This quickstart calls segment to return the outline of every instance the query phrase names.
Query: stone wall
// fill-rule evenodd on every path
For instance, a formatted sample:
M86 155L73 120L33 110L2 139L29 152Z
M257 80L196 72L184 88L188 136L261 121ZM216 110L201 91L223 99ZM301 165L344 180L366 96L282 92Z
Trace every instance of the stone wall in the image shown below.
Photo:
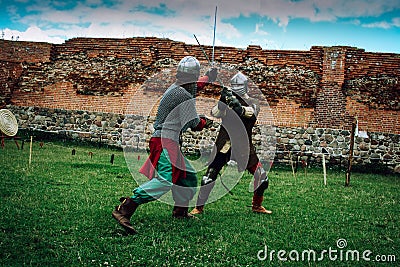
M152 125L154 118L134 115L127 115L108 113L27 107L7 106L15 114L21 128L58 134L62 138L125 148L144 150L148 148L148 142L152 132ZM253 131L253 140L261 159L269 159L273 154L275 161L284 162L298 159L306 161L310 164L320 163L324 152L328 163L345 165L349 154L350 131L327 128L277 127L271 128L266 125L258 125ZM370 132L367 137L355 137L354 162L358 164L382 163L392 168L400 165L400 135ZM195 153L199 151L207 153L211 151L218 132L219 122L214 122L213 128L199 132L188 131L183 137L183 150L189 153ZM264 140L265 135L261 134L267 132L271 134L269 140Z

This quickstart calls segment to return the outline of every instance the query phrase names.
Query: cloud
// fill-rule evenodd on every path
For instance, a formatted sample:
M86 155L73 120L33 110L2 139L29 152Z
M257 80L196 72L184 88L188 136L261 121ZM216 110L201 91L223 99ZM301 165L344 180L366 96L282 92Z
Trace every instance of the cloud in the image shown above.
M263 23L256 23L255 28L255 32L253 33L260 35L269 35L269 33L260 29L264 26Z
M392 25L390 23L383 21L379 22L365 24L362 24L363 27L370 28L379 28L388 29L392 27Z
M399 9L399 1L397 0L380 1L358 0L325 0L321 1L315 0L290 1L282 0L261 1L261 9L257 13L265 17L270 18L281 27L285 28L290 22L290 20L298 18L302 19L306 19L312 22L324 21L329 22L334 22L341 18L347 19L352 18L374 17L378 17L385 13L394 11Z
M400 27L400 17L395 17L390 20L384 21L377 21L369 23L360 23L361 26L367 28L376 28L389 29L397 27Z
M159 1L125 1L111 7L103 6L99 7L95 7L80 3L71 9L62 9L56 10L49 8L49 6L35 4L26 6L25 10L29 10L29 14L18 20L29 27L35 26L42 28L43 31L52 27L66 30L64 36L75 35L82 35L103 36L108 34L117 37L137 35L142 35L149 32L153 35L178 35L174 33L185 33L187 37L195 33L201 36L209 36L212 32L213 21L210 16L210 12L205 12L206 7L202 4L197 7L190 7L186 4L179 4L180 1L174 1L170 4L159 4ZM218 29L228 38L236 38L241 34L231 25L218 21ZM168 16L164 13L164 9L168 11ZM16 9L13 9L16 16ZM209 11L213 8L208 7Z
M44 31L40 29L41 28L34 26L30 26L27 30L23 32L9 29L7 28L3 30L5 39L9 39L23 41L32 41L41 42L56 43L60 43L64 42L64 38L52 35L56 32L52 31Z
M288 25L298 18L311 23L311 27L319 22L345 22L366 28L372 28L387 29L400 26L400 18L392 18L399 9L399 0L374 1L368 0L258 0L251 1L235 0L200 1L196 0L172 0L168 1L152 0L137 0L133 1L123 0L116 1L102 0L68 1L27 1L23 0L6 2L1 0L9 19L19 23L18 27L19 31L8 29L7 36L11 34L20 36L20 40L47 41L45 42L59 43L74 37L95 37L124 38L138 36L152 36L171 39L192 44L196 44L193 34L197 36L202 45L212 45L215 6L218 6L217 22L216 45L221 46L246 46L252 41L259 41L269 47L282 48L281 43L290 42L286 40L278 41L272 38L285 38ZM242 29L241 21L236 19L243 17L252 18L246 33ZM263 30L265 21L268 21L268 32ZM385 17L381 15L390 13L391 17ZM271 27L271 22L275 23L277 27ZM268 40L260 39L268 35Z
M400 27L400 17L395 17L397 18L393 18L392 23L393 21L393 26L398 27Z

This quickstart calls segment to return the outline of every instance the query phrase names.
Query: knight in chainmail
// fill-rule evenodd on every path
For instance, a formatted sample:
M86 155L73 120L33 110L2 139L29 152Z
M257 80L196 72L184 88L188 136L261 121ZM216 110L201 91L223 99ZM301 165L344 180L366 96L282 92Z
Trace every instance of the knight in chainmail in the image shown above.
M205 175L203 177L195 208L191 212L191 214L199 214L204 211L204 207L214 186L218 175L222 168L232 159L237 162L238 171L243 171L247 169L254 177L254 190L252 202L252 210L257 213L269 214L273 213L262 206L264 191L268 188L269 182L267 175L256 153L256 150L252 142L252 130L255 125L260 108L259 101L253 98L248 95L248 79L243 73L239 72L231 78L231 90L222 89L220 100L211 112L214 117L221 118L222 122L215 144L215 149L212 154L214 157L209 165Z
M122 197L120 200L121 204L115 207L112 215L125 230L130 234L136 233L130 222L131 217L139 205L153 201L159 198L167 192L171 191L175 205L172 212L173 218L190 218L195 217L188 212L189 201L193 198L196 191L197 183L196 171L184 157L180 151L179 140L180 134L190 128L195 131L199 131L211 125L212 121L204 117L199 117L196 110L195 103L196 90L203 88L207 83L215 81L217 74L217 70L213 68L207 71L206 75L199 78L200 74L200 64L198 60L191 56L186 56L179 63L177 68L176 81L166 90L161 99L158 108L152 136L149 143L150 153L148 158L141 168L139 172L148 177L150 180L134 189L132 197Z

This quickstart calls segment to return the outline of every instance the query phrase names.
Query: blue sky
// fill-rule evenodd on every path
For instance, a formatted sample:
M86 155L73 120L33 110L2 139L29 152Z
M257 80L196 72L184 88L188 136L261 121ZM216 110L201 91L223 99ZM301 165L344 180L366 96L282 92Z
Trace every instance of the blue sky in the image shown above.
M245 48L249 45L259 45L264 49L295 50L309 50L313 45L332 46L338 45L353 46L372 52L400 53L400 0L257 0L226 0L222 1L190 0L174 0L170 1L140 0L135 1L119 0L113 1L103 0L70 1L38 0L0 0L0 23L1 37L8 40L35 41L55 43L62 43L66 40L75 37L93 37L124 38L140 36L153 36L196 44L193 33L203 45L213 45L214 9L218 6L215 44L221 46L231 46Z

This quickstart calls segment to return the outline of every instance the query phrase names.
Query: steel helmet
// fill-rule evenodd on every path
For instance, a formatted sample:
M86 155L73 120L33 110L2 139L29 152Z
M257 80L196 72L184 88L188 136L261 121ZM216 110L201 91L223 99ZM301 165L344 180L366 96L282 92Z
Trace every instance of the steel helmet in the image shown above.
M244 74L239 71L239 72L232 77L230 81L231 85L231 88L233 92L241 96L247 93L248 91L248 79Z
M185 56L184 58L179 61L177 68L177 72L179 72L196 76L197 77L199 77L200 73L200 64L198 60L195 57L191 56Z

